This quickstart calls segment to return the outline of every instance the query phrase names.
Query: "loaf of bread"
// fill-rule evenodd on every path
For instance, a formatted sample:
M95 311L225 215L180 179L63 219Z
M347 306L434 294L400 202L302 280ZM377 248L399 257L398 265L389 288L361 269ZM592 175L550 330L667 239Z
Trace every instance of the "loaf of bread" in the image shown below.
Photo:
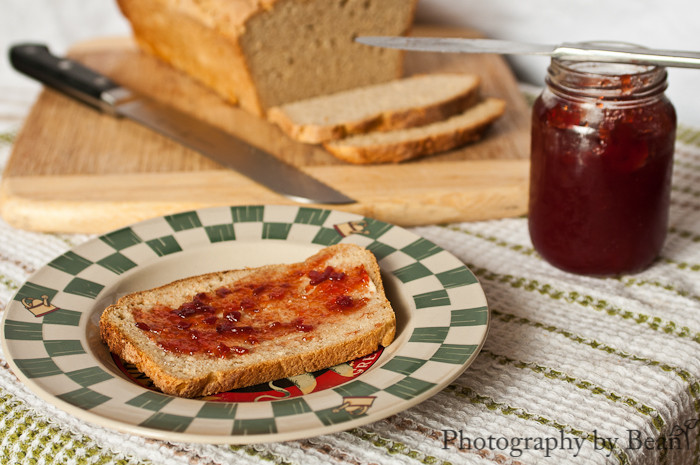
M288 136L302 142L315 144L343 138L351 135L377 131L386 131L424 125L441 120L462 112L478 100L479 77L472 74L448 73L435 73L404 78L316 97L271 108L268 113L268 119L279 126Z
M117 0L121 10L132 26L133 34L142 48L196 78L230 101L239 103L241 107L257 115L264 115L268 107L370 84L383 82L400 77L402 72L402 52L354 43L358 35L404 35L412 24L417 0Z
M470 107L464 112L447 119L423 126L386 132L372 132L325 143L324 147L336 157L347 162L358 164L401 162L449 150L480 139L485 129L494 121L502 115L505 109L505 101L495 98L488 98Z
M156 386L165 393L186 397L198 397L323 369L367 355L393 342L396 325L394 312L385 296L379 268L374 255L358 245L338 244L323 249L303 262L212 273L179 280L161 287L124 296L104 311L100 320L101 337L111 351L151 378Z

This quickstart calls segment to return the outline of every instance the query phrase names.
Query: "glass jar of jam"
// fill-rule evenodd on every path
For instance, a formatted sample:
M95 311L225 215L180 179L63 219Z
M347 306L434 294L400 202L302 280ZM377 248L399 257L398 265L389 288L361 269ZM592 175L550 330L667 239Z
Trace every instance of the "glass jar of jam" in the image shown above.
M666 68L645 65L564 61L553 59L548 70L545 88L534 104L532 116L531 161L529 208L529 230L534 247L545 260L563 270L585 275L602 276L638 272L649 266L657 256L664 242L667 229L676 124L675 110L664 94L667 84Z

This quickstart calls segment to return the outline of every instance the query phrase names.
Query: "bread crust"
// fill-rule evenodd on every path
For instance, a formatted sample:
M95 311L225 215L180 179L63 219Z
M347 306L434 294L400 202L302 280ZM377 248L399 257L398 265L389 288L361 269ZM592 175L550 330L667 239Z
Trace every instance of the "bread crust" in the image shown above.
M505 110L505 102L499 99L490 99L484 102L490 107L479 117L462 127L445 131L432 133L418 137L411 137L408 132L404 140L384 143L354 145L352 139L343 139L323 144L325 149L341 160L355 164L397 163L430 155L449 150L481 139L484 132L492 122L501 116Z
M251 364L237 359L233 361L227 369L206 370L200 375L188 377L176 376L166 365L162 356L165 351L154 342L137 332L133 335L133 321L119 319L124 310L176 289L200 289L207 283L218 285L232 275L240 279L254 272L263 272L278 267L274 265L251 269L212 273L179 280L157 288L128 295L106 309L100 320L100 332L102 339L113 353L133 364L153 381L155 385L165 393L185 397L198 397L315 371L355 359L376 351L380 345L387 346L394 340L396 325L394 313L384 295L384 290L378 265L369 251L350 244L339 244L322 250L310 260L322 253L340 254L357 253L358 248L371 259L365 266L380 298L378 307L371 309L382 315L371 327L348 338L342 338L332 343L322 344L313 350L307 350L303 347L279 357L264 358ZM206 356L177 355L177 361L185 363L207 363Z

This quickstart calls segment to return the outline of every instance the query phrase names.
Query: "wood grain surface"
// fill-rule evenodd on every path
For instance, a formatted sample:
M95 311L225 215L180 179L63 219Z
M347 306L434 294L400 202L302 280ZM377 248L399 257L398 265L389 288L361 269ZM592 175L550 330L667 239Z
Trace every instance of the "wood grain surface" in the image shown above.
M265 149L357 200L354 204L333 207L404 226L487 219L523 215L526 211L529 162L529 110L511 72L502 58L494 55L464 55L408 52L405 57L405 75L434 72L471 72L482 77L482 94L507 100L506 114L492 126L481 141L453 151L402 164L359 166L343 163L318 146L298 143L285 136L278 128L226 102L184 74L139 51L129 38L105 38L75 45L69 55L107 75L114 80L192 114ZM205 206L260 204L291 204L296 203L244 177L133 122L100 113L51 90L42 91L17 138L0 185L0 215L13 226L39 231L101 233L147 218ZM468 30L416 26L414 35L475 36Z

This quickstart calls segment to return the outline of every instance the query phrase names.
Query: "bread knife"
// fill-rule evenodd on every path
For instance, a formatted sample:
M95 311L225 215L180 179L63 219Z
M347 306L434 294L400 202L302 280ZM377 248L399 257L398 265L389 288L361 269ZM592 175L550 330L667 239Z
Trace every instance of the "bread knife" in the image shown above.
M693 68L700 68L700 53L692 51L657 50L619 42L598 42L566 43L555 45L537 44L488 39L382 36L361 36L354 39L358 42L367 45L414 51L456 53L484 53L538 55L549 56L562 60L646 64L670 67Z
M184 145L276 192L300 203L344 204L355 203L354 199L347 196L269 153L201 120L195 118L167 105L119 85L107 77L73 60L54 56L46 45L38 44L18 44L10 48L9 58L12 65L16 70L35 79L52 88L113 116L128 118Z

